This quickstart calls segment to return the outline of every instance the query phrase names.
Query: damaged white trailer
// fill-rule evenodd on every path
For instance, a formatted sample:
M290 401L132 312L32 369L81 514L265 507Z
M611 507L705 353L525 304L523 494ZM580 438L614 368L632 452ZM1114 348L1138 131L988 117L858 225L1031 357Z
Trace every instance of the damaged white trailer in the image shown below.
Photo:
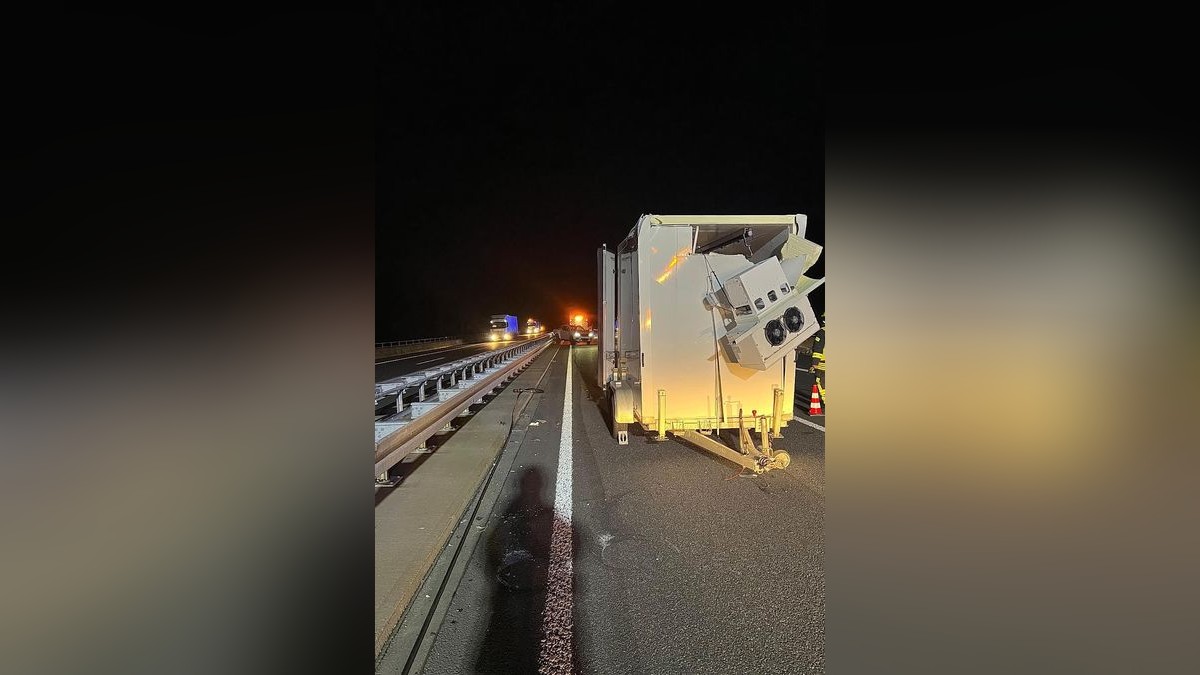
M787 453L771 451L770 441L791 418L797 345L821 329L807 296L825 280L803 276L822 254L822 247L804 238L806 215L686 216L643 215L615 253L604 247L598 250L600 335L597 381L607 392L613 434L622 445L628 443L627 424L638 424L659 441L671 434L758 473L787 466ZM719 430L737 429L736 448L721 443ZM759 434L761 447L754 444L752 432Z

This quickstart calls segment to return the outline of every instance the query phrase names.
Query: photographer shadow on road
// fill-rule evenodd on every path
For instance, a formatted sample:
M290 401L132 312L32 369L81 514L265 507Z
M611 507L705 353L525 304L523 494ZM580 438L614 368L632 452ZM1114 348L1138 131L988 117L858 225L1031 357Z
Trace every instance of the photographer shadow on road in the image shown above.
M536 673L538 669L554 528L553 485L549 485L550 497L546 496L547 485L542 469L530 466L520 475L520 492L507 506L497 521L487 541L487 567L492 586L492 608L490 621L474 668L477 673ZM577 554L580 539L578 533L572 531L572 550Z

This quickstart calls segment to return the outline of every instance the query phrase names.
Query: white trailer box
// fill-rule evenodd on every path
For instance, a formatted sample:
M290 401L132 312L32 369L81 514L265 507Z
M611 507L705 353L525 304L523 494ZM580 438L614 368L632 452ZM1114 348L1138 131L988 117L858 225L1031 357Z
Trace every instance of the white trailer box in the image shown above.
M600 337L598 383L608 391L614 436L626 443L625 424L638 424L665 439L665 434L755 427L775 433L791 419L797 345L820 328L807 295L824 282L802 276L820 257L823 247L803 238L807 220L805 215L753 216L679 216L643 215L615 253L603 248L598 252Z

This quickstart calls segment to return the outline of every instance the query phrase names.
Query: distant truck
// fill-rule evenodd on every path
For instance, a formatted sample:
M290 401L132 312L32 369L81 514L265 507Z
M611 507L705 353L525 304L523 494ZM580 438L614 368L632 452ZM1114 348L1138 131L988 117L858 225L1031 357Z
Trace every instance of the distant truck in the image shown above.
M488 338L491 341L509 341L518 335L518 320L516 316L512 315L493 315L490 319L489 325Z
M526 325L525 333L530 336L537 335L543 332L543 328L537 320L531 318L527 320Z

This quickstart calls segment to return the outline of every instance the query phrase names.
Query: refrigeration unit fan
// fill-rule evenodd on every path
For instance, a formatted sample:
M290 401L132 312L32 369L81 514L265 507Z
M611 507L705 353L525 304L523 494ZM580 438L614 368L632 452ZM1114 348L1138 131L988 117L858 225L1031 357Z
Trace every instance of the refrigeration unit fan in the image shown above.
M804 325L804 318L802 312L796 307L791 307L785 311L782 317L783 323L789 332L798 332Z
M781 345L787 338L788 334L779 320L775 319L768 322L764 329L765 336L769 344L774 347Z

